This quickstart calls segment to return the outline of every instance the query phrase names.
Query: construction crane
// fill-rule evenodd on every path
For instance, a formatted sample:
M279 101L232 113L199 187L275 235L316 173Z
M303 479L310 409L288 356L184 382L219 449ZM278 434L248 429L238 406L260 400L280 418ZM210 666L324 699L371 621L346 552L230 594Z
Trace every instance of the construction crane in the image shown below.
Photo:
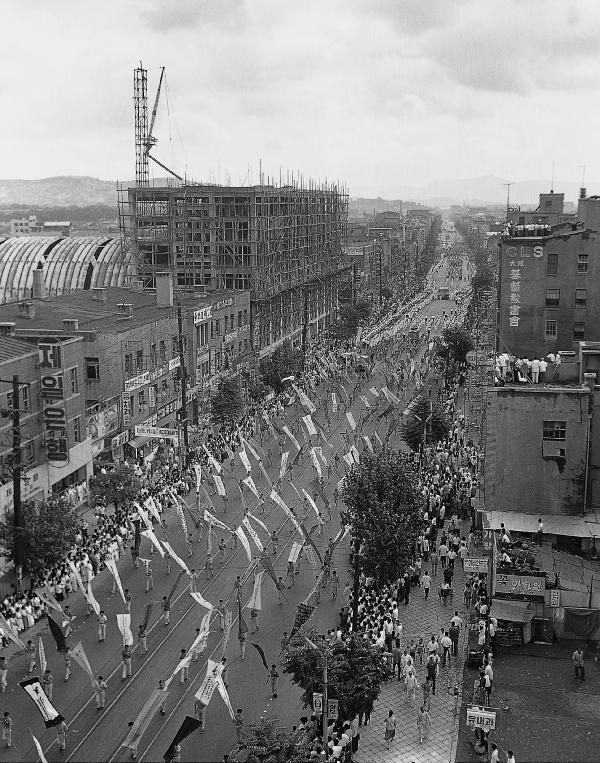
M161 67L161 73L151 116L150 125L148 125L147 90L147 71L140 62L140 66L134 70L134 103L135 125L136 171L136 186L141 187L149 187L149 166L148 159L153 159L151 160L178 180L183 182L183 178L150 154L150 150L157 143L157 139L152 135L156 119L160 95L165 71L165 67Z

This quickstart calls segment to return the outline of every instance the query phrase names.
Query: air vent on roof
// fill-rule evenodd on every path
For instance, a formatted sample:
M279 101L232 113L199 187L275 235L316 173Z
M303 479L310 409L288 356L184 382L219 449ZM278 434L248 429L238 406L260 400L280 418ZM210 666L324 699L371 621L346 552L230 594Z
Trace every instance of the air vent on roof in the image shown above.
M15 329L16 325L15 322L0 322L0 336L15 336Z
M62 324L63 322L63 327L65 331L78 331L78 319L72 318L67 319L63 319Z
M35 304L31 301L27 301L19 303L19 313L20 317L25 318L31 320L35 318Z
M133 317L133 310L134 306L130 303L119 303L118 305L120 313L127 317Z
M106 289L103 287L96 287L92 289L93 295L93 299L97 301L103 302L107 301L106 293Z

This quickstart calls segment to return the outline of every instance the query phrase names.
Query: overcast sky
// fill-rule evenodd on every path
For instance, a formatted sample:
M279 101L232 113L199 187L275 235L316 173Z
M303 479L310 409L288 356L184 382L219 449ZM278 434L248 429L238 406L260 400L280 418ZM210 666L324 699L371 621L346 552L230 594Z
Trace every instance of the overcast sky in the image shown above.
M2 0L0 177L37 178L63 174L90 175L104 179L130 179L134 177L133 70L140 60L149 71L151 109L160 66L166 66L168 100L160 98L155 156L191 178L236 184L257 180L260 156L265 174L279 177L279 169L301 170L305 177L345 179L352 195L399 197L404 186L420 186L438 179L492 174L513 180L550 178L553 160L556 178L580 183L582 164L587 164L588 188L600 174L597 157L600 132L600 0L166 0Z

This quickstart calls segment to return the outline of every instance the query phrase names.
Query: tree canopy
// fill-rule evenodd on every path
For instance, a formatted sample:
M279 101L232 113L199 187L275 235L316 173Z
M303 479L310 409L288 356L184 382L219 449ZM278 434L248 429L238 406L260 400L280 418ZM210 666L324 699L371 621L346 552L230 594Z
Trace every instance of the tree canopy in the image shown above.
M342 523L351 525L351 531L354 538L359 540L361 548L360 558L355 562L365 574L374 576L381 583L394 580L404 573L411 559L422 522L422 497L417 489L414 475L406 470L399 453L386 448L375 454L363 453L359 464L354 466L345 478L342 496L345 506L342 512Z
M340 717L350 719L360 712L366 711L379 696L381 685L392 677L392 671L388 666L382 652L368 641L359 636L353 636L346 642L337 642L332 646L327 646L328 652L327 664L328 674L328 698L338 700ZM290 651L284 662L283 671L291 676L292 682L302 688L301 701L306 708L312 707L312 693L322 691L324 657L321 651L307 645Z
M142 482L134 473L132 467L123 465L119 465L103 474L99 473L91 478L89 483L91 492L95 497L117 506L137 499L142 487Z
M298 733L294 734L280 726L278 717L263 718L258 722L249 724L244 728L243 737L243 744L249 751L249 756L245 760L257 763L310 763L310 745L302 743L302 734Z
M260 365L260 370L264 383L270 387L277 393L283 392L285 385L281 380L289 376L297 376L301 371L303 367L303 356L302 351L298 349L294 349L290 342L284 342L268 357L261 360Z
M470 334L465 328L458 326L450 326L443 329L441 340L437 353L447 364L461 363L465 362L467 353L472 350L474 346L472 338Z
M442 408L435 402L421 396L411 405L407 420L403 424L401 433L406 444L414 451L419 451L423 442L423 434L426 426L426 444L433 444L448 437L450 429L450 423ZM431 413L431 421L427 420Z
M337 339L347 339L355 336L361 323L367 320L371 313L371 303L365 300L360 300L355 305L347 304L340 307L338 319L332 328L332 332Z
M22 504L20 526L18 534L24 569L34 575L39 576L48 568L62 563L74 544L79 524L79 518L76 508L63 498L46 500L40 503L26 502ZM14 560L15 533L14 524L14 515L10 512L0 523L0 547L2 555L11 560Z
M239 379L235 377L222 379L221 380L218 387L211 399L211 415L218 424L227 423L239 418L243 414L244 408L244 404L241 393Z

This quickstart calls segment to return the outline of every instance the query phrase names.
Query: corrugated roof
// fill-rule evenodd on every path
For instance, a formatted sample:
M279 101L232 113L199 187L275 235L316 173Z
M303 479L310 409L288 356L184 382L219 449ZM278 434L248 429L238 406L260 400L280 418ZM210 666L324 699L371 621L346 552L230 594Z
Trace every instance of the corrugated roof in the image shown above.
M0 363L2 363L15 360L19 358L37 354L37 349L27 342L13 337L4 336L0 336Z

